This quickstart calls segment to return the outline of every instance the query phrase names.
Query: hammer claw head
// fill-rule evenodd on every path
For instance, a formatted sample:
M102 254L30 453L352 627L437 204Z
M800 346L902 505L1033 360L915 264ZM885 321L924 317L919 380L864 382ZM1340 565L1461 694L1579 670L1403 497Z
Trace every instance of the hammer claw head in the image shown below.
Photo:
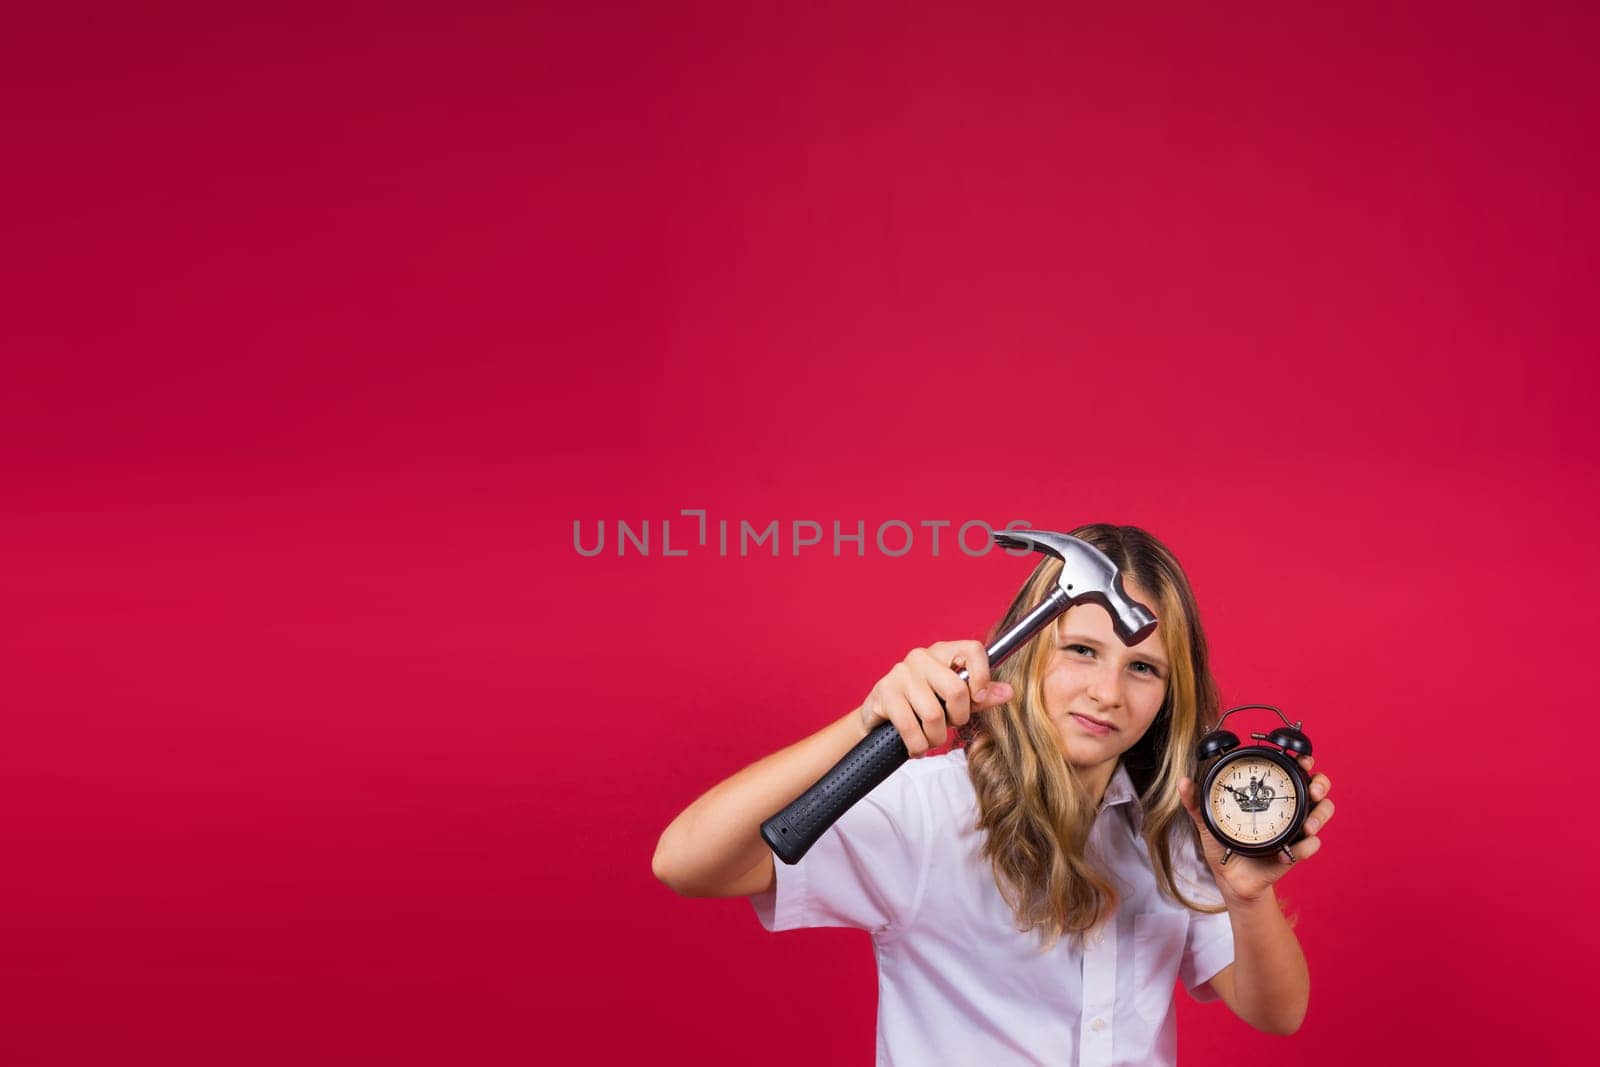
M1158 620L1150 608L1128 595L1117 567L1104 553L1081 539L1060 532L1035 530L1007 530L995 532L996 542L1006 547L1025 548L1046 553L1063 561L1063 568L1058 583L1059 588L1073 603L1092 602L1100 604L1110 615L1114 629L1122 643L1132 646L1142 641L1155 629Z

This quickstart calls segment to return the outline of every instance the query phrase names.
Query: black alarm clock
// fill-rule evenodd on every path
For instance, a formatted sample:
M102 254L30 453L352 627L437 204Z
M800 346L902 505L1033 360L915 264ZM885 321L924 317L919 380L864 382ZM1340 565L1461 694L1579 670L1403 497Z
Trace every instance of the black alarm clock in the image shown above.
M1310 812L1309 779L1297 760L1312 753L1312 745L1297 723L1291 724L1278 708L1268 705L1244 704L1229 710L1198 746L1198 761L1216 760L1202 779L1200 806L1203 818L1210 833L1225 846L1224 863L1235 853L1259 858L1281 850L1293 861L1289 847L1302 838L1302 827ZM1237 735L1220 728L1232 713L1251 708L1271 710L1285 723L1267 735L1252 732L1251 739L1263 743L1242 746Z

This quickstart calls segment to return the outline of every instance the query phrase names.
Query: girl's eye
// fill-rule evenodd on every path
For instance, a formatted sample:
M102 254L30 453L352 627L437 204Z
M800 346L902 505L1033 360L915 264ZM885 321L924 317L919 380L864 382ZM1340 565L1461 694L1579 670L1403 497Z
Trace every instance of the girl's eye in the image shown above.
M1152 664L1141 661L1137 661L1134 665L1140 672L1153 676L1159 676L1159 672ZM1087 646L1074 644L1074 645L1063 646L1065 650L1076 653L1080 652L1089 655L1093 655L1094 651Z

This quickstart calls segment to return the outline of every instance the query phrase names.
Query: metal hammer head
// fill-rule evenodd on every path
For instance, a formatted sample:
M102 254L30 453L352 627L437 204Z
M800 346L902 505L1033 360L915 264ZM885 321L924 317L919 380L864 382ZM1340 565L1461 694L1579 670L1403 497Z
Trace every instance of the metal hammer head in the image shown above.
M1058 584L1058 590L1070 600L1069 606L1086 601L1100 604L1110 615L1116 635L1127 645L1137 645L1154 630L1158 620L1150 609L1127 594L1117 567L1105 554L1085 541L1067 534L1038 530L1005 530L994 532L996 542L1007 547L1021 547L1045 553L1062 560L1063 567Z

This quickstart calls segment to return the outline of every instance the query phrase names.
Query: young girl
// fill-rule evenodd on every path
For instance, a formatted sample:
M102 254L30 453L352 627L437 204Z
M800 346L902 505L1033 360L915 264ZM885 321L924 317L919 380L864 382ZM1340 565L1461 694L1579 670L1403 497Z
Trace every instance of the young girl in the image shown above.
M1103 607L1086 603L1071 608L991 674L982 643L942 642L911 652L873 687L860 707L813 736L752 765L697 799L663 833L653 863L656 875L683 896L748 896L767 930L846 925L870 931L879 968L878 1065L1167 1064L1175 1062L1174 980L1199 1001L1221 999L1243 1020L1266 1033L1293 1034L1306 1012L1309 982L1304 956L1274 897L1273 884L1293 868L1288 857L1230 857L1203 826L1194 785L1196 743L1217 723L1219 704L1197 606L1184 571L1167 548L1140 528L1093 525L1071 531L1118 565L1127 593L1156 613L1157 630L1135 647L1121 644ZM759 835L760 824L796 798L884 719L895 724L913 757L839 819L795 866L777 862ZM1049 557L1037 566L990 637L1005 631L1048 594L1063 564ZM1291 848L1297 862L1315 854L1332 811L1327 775L1314 776L1305 838ZM953 736L960 746L933 756Z

